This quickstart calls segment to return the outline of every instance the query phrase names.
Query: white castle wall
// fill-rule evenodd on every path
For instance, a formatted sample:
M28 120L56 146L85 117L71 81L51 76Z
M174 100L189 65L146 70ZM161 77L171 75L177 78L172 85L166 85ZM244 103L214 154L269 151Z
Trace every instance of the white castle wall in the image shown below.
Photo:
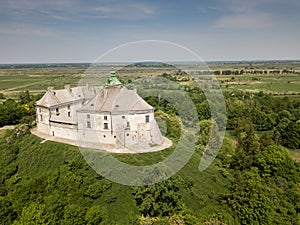
M50 120L52 121L56 121L61 122L72 124L77 124L77 117L76 110L80 109L81 108L84 101L78 101L76 102L70 102L66 104L60 105L56 107L51 108L50 110L51 116Z
M152 112L136 114L113 114L102 112L100 113L78 112L78 133L77 138L83 141L94 142L94 143L99 142L106 144L110 144L124 147L136 144L142 141L147 141L150 143L155 143L159 144L162 140L162 137L159 130L154 117L154 113ZM146 122L146 116L149 116L149 122ZM105 126L104 124L108 124Z
M135 145L144 144L145 147L152 143L159 144L164 141L154 117L153 110L133 114L133 112L125 113L112 114L109 112L91 112L77 111L82 107L83 103L82 101L78 101L59 105L50 109L38 106L36 107L37 121L37 130L42 133L74 141L74 144L81 142L100 143L112 145L118 148L129 147ZM146 116L150 119L146 121Z
M61 137L62 138L76 141L77 131L76 126L74 125L59 124L55 123L51 123L50 128L50 135L57 137Z

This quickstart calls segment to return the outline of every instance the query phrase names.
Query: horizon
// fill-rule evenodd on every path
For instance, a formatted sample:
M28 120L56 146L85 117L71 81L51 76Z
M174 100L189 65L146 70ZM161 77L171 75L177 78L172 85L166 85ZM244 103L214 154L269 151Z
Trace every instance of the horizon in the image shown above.
M249 63L278 62L300 62L300 59L267 59L257 60L253 59L253 60L248 59L250 60L244 59L246 60L214 60L202 61L205 63ZM95 64L95 62L19 62L15 63L0 63L0 66L11 65L45 65L49 64L49 65L70 64ZM171 61L169 62L163 62L167 64L169 63L172 64L180 64L184 63L187 64L200 63L197 61ZM135 64L131 62L115 61L116 62L111 61L112 62L97 62L96 64L123 64ZM160 63L157 61L145 61L145 63L153 62L154 63Z

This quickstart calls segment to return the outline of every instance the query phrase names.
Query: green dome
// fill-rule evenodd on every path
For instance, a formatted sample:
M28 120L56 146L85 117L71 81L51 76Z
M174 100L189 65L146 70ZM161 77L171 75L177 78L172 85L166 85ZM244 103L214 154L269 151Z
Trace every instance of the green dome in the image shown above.
M123 85L118 79L116 75L116 72L115 71L111 71L110 74L110 76L106 83L103 85L106 87L112 85L120 86Z

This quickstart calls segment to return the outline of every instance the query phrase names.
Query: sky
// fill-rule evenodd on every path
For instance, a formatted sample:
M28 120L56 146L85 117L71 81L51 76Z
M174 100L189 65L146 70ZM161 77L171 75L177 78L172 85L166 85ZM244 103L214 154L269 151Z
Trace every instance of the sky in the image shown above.
M0 63L43 63L66 62L92 62L107 51L125 43L144 40L159 40L172 42L190 49L206 61L257 60L287 60L300 59L300 0L193 0L189 1L177 0L170 1L154 0L150 1L136 0L31 0L0 0Z

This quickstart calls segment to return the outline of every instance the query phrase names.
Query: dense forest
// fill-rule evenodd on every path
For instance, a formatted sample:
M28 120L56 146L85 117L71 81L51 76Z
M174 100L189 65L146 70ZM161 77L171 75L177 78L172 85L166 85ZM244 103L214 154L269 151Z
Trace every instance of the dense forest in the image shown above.
M191 160L180 172L164 182L142 187L130 187L111 182L95 172L85 161L76 147L49 141L45 142L30 133L35 118L34 103L40 96L31 96L29 92L21 92L18 100L4 99L0 105L0 126L16 124L15 129L1 132L0 149L0 224L174 224L300 224L300 164L291 157L290 151L300 151L300 99L294 96L275 96L261 92L253 93L234 91L224 92L227 111L227 131L222 147L213 164L206 171L198 172L198 165L201 158L206 154L205 149L209 138L212 121L208 102L203 92L197 87L184 87L193 101L198 111L200 132L196 150ZM145 99L156 109L156 115L166 121L167 135L175 144L180 133L180 122L175 108L166 100L150 97ZM119 160L134 164L151 164L166 157L172 152L172 148L160 152L132 155L115 155Z

